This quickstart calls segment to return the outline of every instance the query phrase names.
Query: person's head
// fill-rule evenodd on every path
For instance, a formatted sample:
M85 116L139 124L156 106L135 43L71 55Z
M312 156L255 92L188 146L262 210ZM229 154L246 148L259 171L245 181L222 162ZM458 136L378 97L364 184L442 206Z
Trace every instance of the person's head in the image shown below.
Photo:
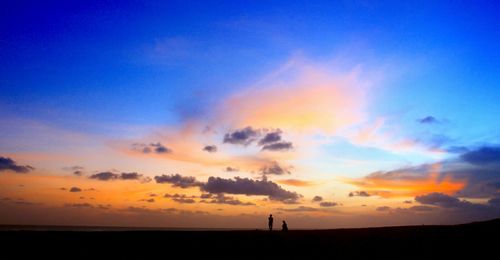
M286 223L283 219L283 223L285 224Z
M270 217L272 217L272 214L270 214Z

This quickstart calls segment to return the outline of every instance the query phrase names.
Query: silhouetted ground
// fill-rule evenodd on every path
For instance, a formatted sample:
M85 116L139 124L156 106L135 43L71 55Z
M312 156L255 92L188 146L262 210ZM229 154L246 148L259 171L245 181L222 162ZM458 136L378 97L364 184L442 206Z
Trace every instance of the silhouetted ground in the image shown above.
M216 259L225 258L234 259L264 257L280 258L329 259L363 258L370 259L424 259L442 257L447 260L456 257L471 256L480 259L497 259L500 246L500 219L490 221L452 226L417 226L326 230L291 230L287 233L263 231L155 231L151 230L111 231L9 231L12 227L2 227L0 233L0 246L2 255L16 256L8 259L17 259L34 253L38 256L56 256L68 258L109 257L116 259L120 256L141 259L151 258L180 259L197 255L206 259Z

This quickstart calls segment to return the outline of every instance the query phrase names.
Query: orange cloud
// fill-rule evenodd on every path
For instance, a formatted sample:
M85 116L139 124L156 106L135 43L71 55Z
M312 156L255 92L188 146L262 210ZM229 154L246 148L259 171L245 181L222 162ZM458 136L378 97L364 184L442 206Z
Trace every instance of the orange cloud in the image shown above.
M388 175L380 174L372 174L359 180L347 180L346 182L354 185L372 194L375 194L385 198L404 197L411 197L436 192L452 195L464 188L467 183L466 180L461 180L453 179L450 175L441 177L439 173L441 165L437 164L433 164L427 173L422 174L422 176L411 176L411 174L406 175L406 172L392 172L390 178ZM395 174L400 177L394 178Z
M275 181L281 184L292 186L303 187L312 186L316 185L315 183L310 181L306 181L295 179L287 179L285 180L281 180Z
M223 102L218 111L218 124L224 124L236 127L244 127L248 125L259 128L266 128L273 127L291 130L319 130L329 133L334 133L339 129L360 122L364 117L364 111L365 103L364 92L357 80L355 73L342 76L334 76L324 69L316 67L303 65L295 65L276 76L263 82L260 86L253 87L232 96ZM293 74L292 76L286 74Z

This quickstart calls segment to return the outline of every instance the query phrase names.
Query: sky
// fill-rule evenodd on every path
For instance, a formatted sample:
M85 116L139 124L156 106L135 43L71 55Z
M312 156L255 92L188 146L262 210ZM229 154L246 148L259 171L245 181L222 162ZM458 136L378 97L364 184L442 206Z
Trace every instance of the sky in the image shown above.
M500 46L500 5L494 1L208 1L15 1L1 4L0 21L0 224L231 228L266 228L268 215L272 213L277 223L286 220L290 229L327 228L462 223L500 217Z

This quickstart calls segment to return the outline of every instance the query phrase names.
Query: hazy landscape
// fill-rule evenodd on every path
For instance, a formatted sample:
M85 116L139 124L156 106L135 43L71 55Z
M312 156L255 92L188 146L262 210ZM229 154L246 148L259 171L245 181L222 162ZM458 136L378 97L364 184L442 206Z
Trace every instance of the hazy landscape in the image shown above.
M296 257L302 255L309 257L325 257L356 258L360 257L392 259L416 259L473 255L477 257L491 257L495 254L500 230L500 218L495 220L458 225L442 226L413 226L318 230L292 230L288 232L259 230L195 231L180 230L174 231L135 228L69 227L15 227L1 226L0 233L3 249L8 253L15 253L19 258L34 251L46 256L64 255L68 253L86 257L99 256L111 256L144 257L164 254L188 257L198 255L209 258L245 258L261 256L288 257ZM21 244L30 251L19 251L16 246ZM49 245L57 245L57 250L48 250Z

